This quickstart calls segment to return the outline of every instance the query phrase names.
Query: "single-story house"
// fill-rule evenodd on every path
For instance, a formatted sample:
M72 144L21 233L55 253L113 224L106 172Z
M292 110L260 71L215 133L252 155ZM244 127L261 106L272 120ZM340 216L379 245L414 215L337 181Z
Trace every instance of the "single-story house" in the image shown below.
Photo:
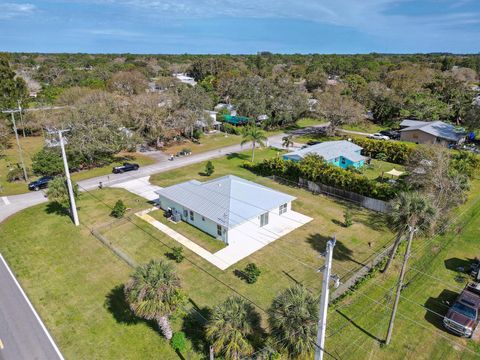
M178 216L184 221L194 226L212 236L228 244L229 232L233 229L250 233L253 225L257 229L266 226L270 223L277 223L281 224L283 215L291 211L291 203L295 197L232 175L226 176L204 182L193 180L167 187L156 191L158 195L158 205L165 211L169 210Z
M205 110L204 113L204 118L200 118L196 120L195 125L196 128L202 130L202 132L206 132L212 129L216 130L220 130L221 124L221 122L217 121L217 112L215 111Z
M406 119L400 123L401 130L400 131L400 140L405 141L414 142L418 144L436 144L446 146L463 143L465 140L466 134L463 129L458 129L453 125L445 123L441 121L422 121Z
M363 148L347 140L341 140L339 141L332 141L324 142L291 152L283 155L283 159L287 160L300 161L309 154L316 154L322 157L326 162L343 168L347 168L350 166L357 168L361 168L364 164L367 158L361 155L361 152Z

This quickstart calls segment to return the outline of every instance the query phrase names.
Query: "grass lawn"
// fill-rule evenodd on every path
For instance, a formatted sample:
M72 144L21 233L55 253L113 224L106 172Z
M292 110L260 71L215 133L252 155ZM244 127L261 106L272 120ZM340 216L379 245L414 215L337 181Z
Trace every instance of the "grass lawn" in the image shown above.
M365 165L362 169L362 173L366 176L371 179L376 179L381 180L382 176L382 173L390 171L394 168L399 171L405 171L405 166L397 164L379 160L373 158L370 165ZM393 177L390 175L384 175L384 179L389 179Z
M342 129L361 132L368 133L376 133L382 130L385 130L391 128L389 127L390 126L377 124L370 121L365 121L354 124L345 125L341 126Z
M6 181L6 177L10 167L20 162L18 155L18 149L13 136L11 142L11 147L5 151L5 156L0 157L0 195L14 195L28 192L27 184L24 181L11 183ZM122 164L126 160L135 162L143 166L153 164L155 160L147 156L140 153L121 153L117 155L119 160L107 166L76 172L71 174L73 180L78 181L111 173L112 167ZM44 147L44 139L40 136L28 137L24 138L20 135L20 142L22 147L25 163L27 168L31 169L32 159L33 155ZM29 176L29 182L38 178L38 176Z
M199 145L188 140L186 140L180 144L176 144L169 146L164 149L164 152L170 154L174 154L180 151L185 148L189 148L193 154L196 154L220 148L233 145L238 144L242 141L241 136L237 135L221 133L217 133L213 134L206 134L201 137Z
M302 118L298 120L297 119L296 126L299 128L308 127L325 123L326 121L325 119L307 118Z
M469 277L464 274L464 281L457 282L457 267L462 266L468 269L469 263L478 253L478 235L480 228L480 180L475 180L468 202L456 209L456 216L461 215L460 224L443 236L414 240L409 269L406 278L406 286L402 292L398 312L402 315L397 315L392 342L388 347L380 346L379 342L385 339L394 294L388 290L395 286L401 264L401 254L387 275L378 274L364 286L331 309L329 319L331 331L326 343L326 349L343 359L463 359L478 359L480 352L480 345L472 340L458 337L447 332L442 325L442 318L448 310L447 300L451 302L460 292ZM439 316L426 310L423 306L435 311ZM372 299L381 303L376 304Z
M220 250L226 246L225 243L217 239L195 227L183 221L178 222L180 223L175 223L168 221L164 215L165 212L162 210L157 210L148 214L174 230L183 235L208 251L214 253Z

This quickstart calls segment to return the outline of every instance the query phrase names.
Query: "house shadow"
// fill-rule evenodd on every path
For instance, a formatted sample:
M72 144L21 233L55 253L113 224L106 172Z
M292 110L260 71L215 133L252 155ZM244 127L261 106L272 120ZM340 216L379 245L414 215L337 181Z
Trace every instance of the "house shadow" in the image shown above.
M155 331L161 333L157 323L152 320L147 320L137 317L130 308L125 298L124 289L124 285L120 284L111 290L106 296L104 305L107 310L111 313L116 321L123 324L130 325L135 325L142 322L146 324Z
M54 202L50 202L46 205L45 212L48 214L53 214L63 216L70 216L70 212L68 208L65 207L59 203L55 201Z
M443 325L443 318L446 314L450 306L454 303L456 299L459 294L453 291L446 289L444 289L437 298L429 297L426 302L424 306L433 311L426 311L424 318L431 324L443 331L447 331Z
M356 322L351 318L340 310L338 309L335 311L341 316L347 320L350 324L371 338L375 340L380 343L384 343L384 339L381 339L366 329Z
M352 257L353 253L342 241L337 240L334 248L333 255L333 259L340 261L350 261L362 266L366 265L356 260ZM311 234L307 237L307 241L312 247L315 250L321 254L325 253L327 241L331 239L331 237L327 237L318 233L316 234Z
M444 264L446 269L456 272L460 272L465 273L469 272L470 268L474 261L474 259L465 259L455 258L445 259Z

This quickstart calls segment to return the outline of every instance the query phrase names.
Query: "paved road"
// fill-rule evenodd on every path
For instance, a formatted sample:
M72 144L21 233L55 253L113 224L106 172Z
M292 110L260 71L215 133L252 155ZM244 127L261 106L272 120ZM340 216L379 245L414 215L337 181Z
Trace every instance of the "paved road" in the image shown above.
M160 161L154 164L140 168L138 171L121 174L110 174L77 182L81 190L92 190L97 188L100 181L106 187L136 178L140 178L157 173L163 172L200 162L224 156L229 153L250 149L250 144L245 144L243 147L239 144L201 153L176 159L172 161L165 160L160 157ZM45 194L41 191L39 192L34 192L18 195L8 196L0 198L0 222L21 210L47 201ZM268 145L280 148L282 148L282 138L287 134L281 133L268 138Z
M1 342L0 349L0 360L29 360L33 359L40 360L63 360L62 356L46 329L20 287L2 256L0 254L0 338Z

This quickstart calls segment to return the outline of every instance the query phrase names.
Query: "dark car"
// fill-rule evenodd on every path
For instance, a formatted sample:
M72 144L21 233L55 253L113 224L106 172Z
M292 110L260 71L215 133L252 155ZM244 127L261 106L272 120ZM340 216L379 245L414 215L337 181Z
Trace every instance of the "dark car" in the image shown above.
M379 132L379 133L385 136L387 136L391 139L400 139L400 132L395 130L383 130Z
M130 163L125 163L121 166L118 166L113 168L112 172L116 174L118 173L122 173L124 172L137 170L139 169L139 165L138 164Z
M54 178L51 176L44 176L39 179L28 184L28 189L32 191L37 191L41 189L47 188L48 186L49 181L50 181Z

